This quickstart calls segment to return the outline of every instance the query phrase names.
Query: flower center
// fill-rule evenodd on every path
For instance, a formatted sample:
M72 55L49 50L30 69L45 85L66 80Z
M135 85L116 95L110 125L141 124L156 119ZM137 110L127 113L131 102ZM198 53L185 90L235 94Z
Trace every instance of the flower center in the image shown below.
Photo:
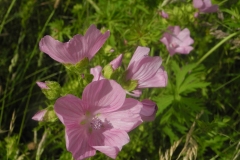
M175 49L176 48L178 47L178 44L177 44L173 42L173 43L170 44L170 47Z
M93 117L90 123L91 127L94 129L101 129L103 127L103 123L99 118L95 116L96 117Z

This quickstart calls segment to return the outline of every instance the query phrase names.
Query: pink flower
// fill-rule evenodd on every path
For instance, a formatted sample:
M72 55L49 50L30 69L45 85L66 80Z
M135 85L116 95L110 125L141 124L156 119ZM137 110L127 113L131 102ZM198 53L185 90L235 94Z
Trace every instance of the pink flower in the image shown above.
M159 13L162 18L168 19L169 17L169 16L166 12L162 10L160 13Z
M190 45L194 43L193 39L190 36L190 32L186 27L182 32L179 26L169 26L167 30L169 31L165 32L163 36L160 40L160 41L166 45L167 49L172 57L175 53L188 54L189 54L192 49L193 51L193 47L191 46Z
M193 0L193 6L199 10L200 12L207 13L217 12L218 10L218 5L212 5L211 0Z
M145 100L142 100L143 107L140 113L141 115L142 120L145 121L153 121L155 118L156 113L158 109L156 103L148 99L143 99Z
M47 111L46 109L44 110L38 111L32 118L33 120L38 121L43 121L43 119Z
M66 149L71 152L74 158L80 160L89 157L94 156L97 150L114 159L115 159L119 151L121 151L122 147L129 142L129 137L127 133L139 125L142 121L140 115L142 105L139 101L129 98L125 98L125 92L119 84L112 80L102 79L104 80L95 81L86 86L82 95L82 100L72 95L69 95L59 98L54 105L54 109L59 119L65 126Z
M106 41L110 34L109 30L107 32L103 34L97 29L95 25L91 25L84 36L83 36L79 34L74 36L69 42L63 43L56 40L49 36L48 35L42 38L39 44L39 45L41 51L46 53L47 54L53 59L61 63L66 64L75 64L79 62L83 59L87 57L90 61Z
M148 88L157 87L165 87L167 84L167 74L161 66L162 62L162 60L159 56L151 57L148 56L150 49L146 47L141 47L139 45L131 59L127 69L126 80L137 80L138 84L136 89Z

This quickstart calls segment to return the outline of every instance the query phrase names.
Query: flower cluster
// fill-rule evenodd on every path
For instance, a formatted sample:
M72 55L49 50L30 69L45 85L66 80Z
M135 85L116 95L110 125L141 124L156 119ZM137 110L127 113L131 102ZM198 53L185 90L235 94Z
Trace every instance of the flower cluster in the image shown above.
M190 36L190 30L187 28L181 30L180 26L169 26L166 31L163 35L159 42L161 42L166 45L166 47L170 55L171 56L172 56L177 53L184 54L189 54L193 49L193 47L191 46L194 42L194 41ZM194 14L194 17L198 17L199 15L199 13L210 13L217 12L218 10L218 5L212 5L211 0L193 0L193 7L197 9L199 11ZM168 19L169 17L168 13L162 10L159 14L164 18Z
M141 46L138 46L132 56L128 65L122 65L124 53L119 55L105 66L101 66L89 67L89 63L104 44L110 35L110 30L103 33L94 25L91 25L84 36L79 34L75 35L72 39L65 43L60 42L47 35L40 40L39 45L40 50L48 55L56 61L63 64L72 73L77 73L78 79L85 79L84 83L79 84L83 90L79 91L82 96L78 96L63 92L61 87L57 82L49 81L36 83L49 100L54 101L53 106L41 110L34 115L32 119L38 121L49 121L54 122L58 118L65 127L65 138L67 151L70 151L75 159L80 160L93 156L99 151L112 158L115 159L122 148L126 144L130 141L128 132L139 126L143 121L154 121L158 109L156 103L143 95L144 89L149 88L157 88L166 87L168 82L168 77L167 73L162 65L163 61L161 57L157 56L149 56L150 48ZM169 26L163 34L160 40L166 47L169 53L168 57L172 56L177 53L182 54L188 54L194 49L191 45L195 42L190 36L190 31L187 27L181 30L180 26ZM212 5L210 0L193 0L193 5L198 11L195 15L196 18L199 13L206 13L215 12L219 9L217 5ZM172 17L162 10L159 14L163 18L168 20Z
M157 111L157 105L149 99L145 99L140 101L133 97L140 97L144 88L165 87L168 79L167 74L162 65L162 60L159 56L149 57L150 48L138 46L131 59L127 68L121 70L123 54L121 54L102 69L102 65L89 69L94 78L84 87L81 98L71 94L61 96L61 89L59 83L50 81L42 82L37 82L37 84L42 90L45 95L51 100L55 100L53 108L44 109L36 113L32 118L37 121L43 121L51 119L53 112L65 127L65 132L66 146L67 150L71 152L74 158L78 160L93 156L99 151L112 158L116 158L119 151L121 151L122 147L129 142L128 132L140 125L144 121L153 121ZM39 44L40 50L48 55L53 59L65 65L69 69L73 69L82 71L81 67L87 68L88 64L85 61L89 62L103 45L109 36L109 30L103 34L93 25L91 25L84 36L80 35L75 35L69 42L63 43L53 39L50 35L42 38ZM79 77L84 77L84 74L79 74ZM69 68L70 65L74 68ZM127 98L131 96L134 98Z

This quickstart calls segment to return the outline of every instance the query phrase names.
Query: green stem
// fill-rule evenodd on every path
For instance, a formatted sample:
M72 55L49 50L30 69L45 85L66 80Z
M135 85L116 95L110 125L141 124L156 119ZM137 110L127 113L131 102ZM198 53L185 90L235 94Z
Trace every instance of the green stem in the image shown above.
M5 22L9 14L12 9L13 5L15 4L16 0L13 0L8 9L7 12L4 17L2 22L0 26L0 33L1 33L3 28L5 24Z
M97 13L102 14L101 10L100 9L97 5L93 0L87 0L87 2L89 2L93 7L96 11Z
M240 75L238 75L238 76L234 78L222 85L213 91L215 92L220 89L227 85L228 84L239 78L240 78Z
M238 32L234 32L236 33L230 34L230 35L226 37L216 45L203 56L197 63L198 66L202 61L203 61L212 53L219 47L227 41L238 34L240 33Z
M169 55L171 54L169 54L166 61L166 65L167 65L171 56Z

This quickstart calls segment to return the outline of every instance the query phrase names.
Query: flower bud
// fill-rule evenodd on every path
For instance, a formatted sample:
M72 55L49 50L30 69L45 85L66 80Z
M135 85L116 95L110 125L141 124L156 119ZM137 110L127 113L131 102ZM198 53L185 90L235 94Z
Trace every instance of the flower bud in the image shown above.
M158 109L156 103L148 99L143 99L145 100L142 100L143 107L140 113L141 115L142 120L145 121L153 121L155 119L156 113Z
M45 83L43 82L36 82L39 87L40 87L42 91L49 100L54 100L60 97L61 89L60 85L57 82L53 81L46 81Z

